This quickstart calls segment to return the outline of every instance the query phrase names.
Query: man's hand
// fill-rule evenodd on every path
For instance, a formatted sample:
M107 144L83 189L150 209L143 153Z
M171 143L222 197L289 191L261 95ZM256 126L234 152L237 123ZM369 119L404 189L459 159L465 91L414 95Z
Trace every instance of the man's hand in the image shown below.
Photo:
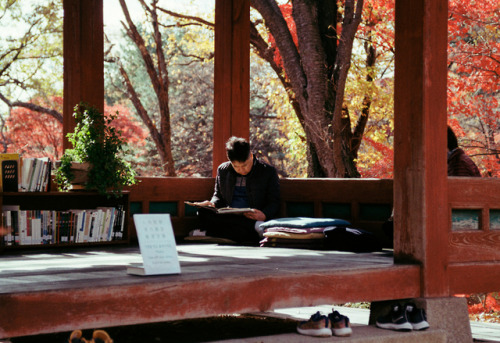
M208 200L204 200L206 201L198 202L194 202L194 204L198 206L202 206L215 207L215 204Z
M252 209L252 211L244 213L244 216L250 219L258 221L265 221L266 219L266 215L261 211L257 209Z

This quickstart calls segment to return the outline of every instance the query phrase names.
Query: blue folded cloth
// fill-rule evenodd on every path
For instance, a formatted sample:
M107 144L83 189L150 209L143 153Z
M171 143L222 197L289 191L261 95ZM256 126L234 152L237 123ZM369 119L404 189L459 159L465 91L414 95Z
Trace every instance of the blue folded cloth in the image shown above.
M260 225L260 229L265 229L275 227L280 227L303 228L321 227L336 226L348 226L352 224L347 221L342 219L328 218L321 218L299 217L289 217L287 218L280 218L267 221Z

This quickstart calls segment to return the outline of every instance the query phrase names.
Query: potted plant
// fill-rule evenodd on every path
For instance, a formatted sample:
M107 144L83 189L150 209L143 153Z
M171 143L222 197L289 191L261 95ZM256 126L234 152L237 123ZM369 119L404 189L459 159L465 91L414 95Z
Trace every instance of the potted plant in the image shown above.
M73 115L76 119L76 126L73 133L68 133L67 137L73 148L66 149L61 159L61 163L55 174L55 180L60 190L75 189L73 183L81 185L84 189L97 191L101 194L110 194L119 195L125 186L136 184L136 173L121 155L123 147L126 143L121 136L121 132L109 124L116 118L118 113L106 116L97 109L84 103L80 103L75 107ZM82 176L82 172L87 175Z

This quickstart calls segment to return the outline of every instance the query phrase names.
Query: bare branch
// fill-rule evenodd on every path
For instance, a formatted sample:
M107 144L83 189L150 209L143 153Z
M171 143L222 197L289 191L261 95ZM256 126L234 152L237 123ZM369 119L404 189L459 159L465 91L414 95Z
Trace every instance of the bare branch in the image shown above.
M215 24L207 21L199 17L185 15L170 11L160 7L157 7L158 10L167 14L174 17L186 20L189 20L194 21L206 26L213 28L215 27Z
M32 111L47 114L53 117L58 121L61 123L63 122L63 117L61 113L53 109L48 108L38 105L32 103L24 102L19 101L11 102L1 93L0 94L0 100L1 100L11 108L16 107L20 107L28 109Z

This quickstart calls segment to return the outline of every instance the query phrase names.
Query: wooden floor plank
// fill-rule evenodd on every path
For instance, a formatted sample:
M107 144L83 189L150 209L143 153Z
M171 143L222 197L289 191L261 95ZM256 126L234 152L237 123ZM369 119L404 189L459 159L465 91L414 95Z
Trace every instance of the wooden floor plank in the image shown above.
M126 265L140 261L140 255L137 248L118 247L69 253L55 253L42 256L29 255L7 256L0 265L0 308L11 316L0 316L0 338L71 330L77 327L82 329L210 316L219 314L264 311L280 307L298 306L366 300L381 300L419 296L419 266L394 265L391 256L386 253L364 254L353 254L330 251L317 251L294 249L221 246L210 244L178 245L181 275L139 277L126 274ZM36 320L37 325L25 325ZM44 313L51 313L45 320Z

